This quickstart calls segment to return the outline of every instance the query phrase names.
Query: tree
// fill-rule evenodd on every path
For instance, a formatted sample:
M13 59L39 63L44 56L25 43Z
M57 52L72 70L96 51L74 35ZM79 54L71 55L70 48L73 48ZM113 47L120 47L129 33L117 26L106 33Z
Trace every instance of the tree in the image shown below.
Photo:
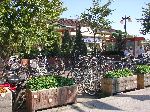
M142 14L143 12L142 16L144 16L140 19L136 19L141 22L141 26L142 24L143 28L141 28L141 33L145 35L149 33L150 33L150 3L146 4L147 7L146 8L142 8Z
M64 33L64 35L62 39L61 52L62 56L65 57L70 57L72 48L72 41L68 30L66 29Z
M81 22L86 25L87 25L88 27L89 25L92 30L94 34L94 48L96 48L95 36L98 30L99 31L105 30L111 28L110 23L111 25L111 20L110 22L107 18L111 13L113 10L112 11L109 7L111 4L111 0L110 0L105 4L101 6L100 5L101 1L99 0L93 0L93 7L91 7L85 11L85 12L81 14Z
M0 3L0 45L1 55L5 56L6 55L10 55L14 52L19 52L23 51L27 53L30 53L31 49L35 46L39 45L43 47L46 45L47 46L51 46L59 37L58 38L58 33L54 31L57 28L53 26L59 18L59 17L65 9L62 5L64 4L59 0L49 0L51 1L45 0L5 0ZM53 27L53 31L50 31L51 27ZM52 35L50 34L53 33Z
M75 59L79 57L81 54L82 56L87 54L87 48L84 41L83 42L83 38L80 30L81 30L81 29L80 25L77 25L76 28L76 35L73 48L72 53Z
M125 43L126 33L121 31L122 30L114 30L116 31L112 33L112 35L115 39L116 41L115 45L115 49L116 51L120 51L124 49L125 47Z

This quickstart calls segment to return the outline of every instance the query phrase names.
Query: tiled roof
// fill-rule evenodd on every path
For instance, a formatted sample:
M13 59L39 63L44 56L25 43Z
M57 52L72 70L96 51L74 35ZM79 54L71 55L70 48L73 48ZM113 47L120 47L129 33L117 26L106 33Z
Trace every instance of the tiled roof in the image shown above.
M78 21L74 19L66 19L62 18L58 20L58 23L65 26L76 26L76 24Z
M73 30L78 22L79 23L79 20L76 19L67 19L67 18L62 18L58 20L58 24L62 25L62 26L69 26L72 27L71 29ZM115 32L115 29L110 29L110 30L103 30L104 31L110 32L110 33ZM85 25L84 24L80 23L80 25L85 27ZM74 28L73 27L74 27ZM73 29L72 28L73 28Z
M77 25L80 21L76 19L70 19L62 18L58 20L58 23L65 26L76 26L76 23ZM82 26L86 26L81 23L80 24Z

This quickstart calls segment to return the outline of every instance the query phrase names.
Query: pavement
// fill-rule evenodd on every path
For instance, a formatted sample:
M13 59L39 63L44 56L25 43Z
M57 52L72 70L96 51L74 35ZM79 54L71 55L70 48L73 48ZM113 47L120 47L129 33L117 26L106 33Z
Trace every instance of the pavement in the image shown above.
M118 93L117 95L106 97L103 96L103 99L102 96L102 95L98 97L98 96L79 95L78 94L77 103L71 105L61 106L56 108L52 108L43 110L39 110L35 112L150 112L150 87L147 88L139 90L132 91L124 93ZM4 108L0 108L0 112L12 112L11 109L11 108L6 107ZM22 110L18 112L27 112L26 110Z
M147 88L139 90L132 91L124 93L120 93L117 95L107 97L103 98L98 98L90 96L85 95L79 96L78 95L77 102L76 104L75 104L54 108L38 111L36 112L150 112L150 87Z

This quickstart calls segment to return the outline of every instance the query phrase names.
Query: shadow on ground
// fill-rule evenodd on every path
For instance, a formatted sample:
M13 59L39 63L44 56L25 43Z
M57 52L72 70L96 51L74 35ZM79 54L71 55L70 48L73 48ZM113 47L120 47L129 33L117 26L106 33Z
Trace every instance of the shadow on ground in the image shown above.
M103 97L103 95L98 95L100 94L93 96L92 96L85 94L81 94L83 95L78 95L78 99L77 102L82 104L84 108L85 107L91 109L95 109L110 110L114 110L112 111L116 110L120 110L120 111L122 110L118 108L110 105L106 103L102 102L96 99L104 98ZM80 112L81 111L82 112L81 108L76 106L77 105L74 105L76 110L78 110ZM89 99L89 101L86 100Z
M99 97L95 95L93 96L87 95L89 94L81 93L83 94L78 94L77 98L83 98L87 99L85 98L90 99L97 99Z
M82 104L87 107L92 108L104 110L114 110L112 111L116 110L120 110L120 111L122 110L118 108L110 105L102 102L98 100L94 100L90 101L84 102Z
M149 100L150 100L150 95L132 95L120 94L122 95L117 95L114 97L128 97L138 100L142 101Z

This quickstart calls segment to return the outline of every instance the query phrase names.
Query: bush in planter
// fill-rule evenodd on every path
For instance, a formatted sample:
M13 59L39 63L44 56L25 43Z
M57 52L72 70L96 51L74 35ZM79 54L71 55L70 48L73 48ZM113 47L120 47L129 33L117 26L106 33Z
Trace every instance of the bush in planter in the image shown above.
M113 71L109 71L105 74L105 78L115 78L126 77L134 75L133 74L131 70L127 68L123 69Z
M50 76L46 76L34 77L32 78L27 81L27 88L32 90L34 91L44 89L55 88L59 87L68 86L74 85L74 80L67 78L59 76L53 75L48 75Z
M150 66L146 65L138 65L135 70L135 72L137 75L137 88L139 89L143 89L147 86L150 86Z
M137 76L135 75L133 75L132 71L130 69L126 68L124 69L117 70L113 71L110 71L105 74L104 78L102 78L101 82L101 86L103 93L105 93L107 95L113 95L115 93L124 91L129 90L131 90L137 88L137 83L136 85L137 80Z
M146 65L137 65L136 69L135 70L136 73L141 74L150 74L150 66Z
M27 81L26 98L27 111L30 112L32 112L39 109L43 109L52 107L57 106L65 105L71 103L75 103L77 98L77 85L75 85L73 80L71 79L59 76L49 75L51 76L46 76L34 77L28 80Z

